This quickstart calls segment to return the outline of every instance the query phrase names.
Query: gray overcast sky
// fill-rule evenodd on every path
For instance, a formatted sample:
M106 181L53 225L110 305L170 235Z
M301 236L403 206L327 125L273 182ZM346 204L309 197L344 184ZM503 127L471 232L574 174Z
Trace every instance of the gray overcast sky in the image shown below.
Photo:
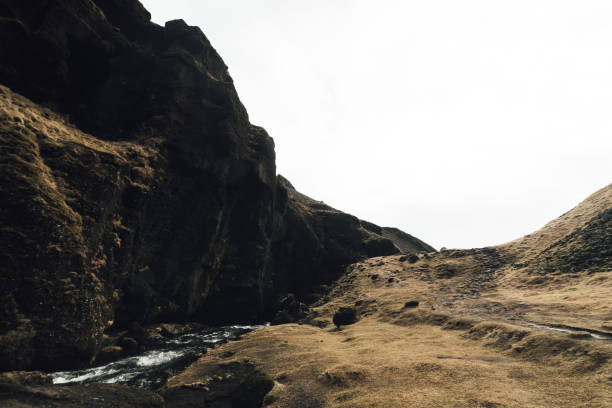
M476 247L503 243L531 232L564 213L592 193L612 182L612 1L581 0L477 1L437 0L421 1L239 0L143 0L155 23L180 18L202 29L227 64L252 123L263 126L275 140L278 172L288 178L301 192L368 221L403 229L436 247Z

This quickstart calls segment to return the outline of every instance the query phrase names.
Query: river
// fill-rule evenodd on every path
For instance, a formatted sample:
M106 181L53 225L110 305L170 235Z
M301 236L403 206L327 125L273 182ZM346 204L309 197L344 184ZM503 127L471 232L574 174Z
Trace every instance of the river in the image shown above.
M121 359L101 366L80 370L55 372L49 374L52 378L54 384L88 383L99 382L123 384L153 390L163 387L168 378L181 372L201 356L209 349L219 345L239 338L243 334L266 326L268 325L234 325L221 327L208 328L186 334L155 344L139 354Z

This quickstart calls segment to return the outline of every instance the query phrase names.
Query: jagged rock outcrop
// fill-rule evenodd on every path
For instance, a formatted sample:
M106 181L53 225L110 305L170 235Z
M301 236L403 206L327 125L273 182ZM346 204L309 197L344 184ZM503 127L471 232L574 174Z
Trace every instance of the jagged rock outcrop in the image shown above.
M365 222L352 215L341 212L319 201L314 200L300 193L283 176L278 176L276 200L281 222L275 228L273 247L273 255L276 269L290 272L276 275L275 286L285 288L288 292L298 293L317 284L328 283L339 276L347 265L352 264L352 260L384 254L392 254L400 252L395 244L378 233L372 231L373 227L380 228L370 223Z
M150 15L137 0L0 0L0 112L0 179L0 246L0 369L72 367L87 364L100 348L102 333L110 326L124 327L134 322L197 320L212 323L270 318L276 296L291 291L306 299L320 285L335 279L348 264L364 257L397 253L398 248L371 225L303 196L276 173L273 141L262 128L251 125L224 63L201 31L179 20L167 22L163 28L150 22Z

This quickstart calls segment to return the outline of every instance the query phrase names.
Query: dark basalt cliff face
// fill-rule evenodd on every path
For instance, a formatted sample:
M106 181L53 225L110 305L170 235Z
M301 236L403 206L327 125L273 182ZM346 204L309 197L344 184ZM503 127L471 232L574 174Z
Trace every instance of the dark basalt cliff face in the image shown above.
M99 349L103 332L109 327L126 327L135 322L198 320L209 323L252 321L271 317L277 296L293 291L306 300L320 285L334 280L348 264L364 257L392 254L400 251L380 228L303 196L276 173L273 141L262 128L251 125L223 61L200 30L177 19L162 27L150 22L150 14L135 0L0 0L0 99L0 247L0 370L27 368L60 368L87 364ZM415 248L432 249L415 239Z

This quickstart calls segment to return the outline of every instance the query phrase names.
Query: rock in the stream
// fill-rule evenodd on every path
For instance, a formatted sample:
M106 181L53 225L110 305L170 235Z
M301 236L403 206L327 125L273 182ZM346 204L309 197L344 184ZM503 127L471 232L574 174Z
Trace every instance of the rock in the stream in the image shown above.
M115 345L111 346L107 346L101 349L96 356L95 360L96 364L101 364L120 359L120 358L124 356L124 349L120 346Z

